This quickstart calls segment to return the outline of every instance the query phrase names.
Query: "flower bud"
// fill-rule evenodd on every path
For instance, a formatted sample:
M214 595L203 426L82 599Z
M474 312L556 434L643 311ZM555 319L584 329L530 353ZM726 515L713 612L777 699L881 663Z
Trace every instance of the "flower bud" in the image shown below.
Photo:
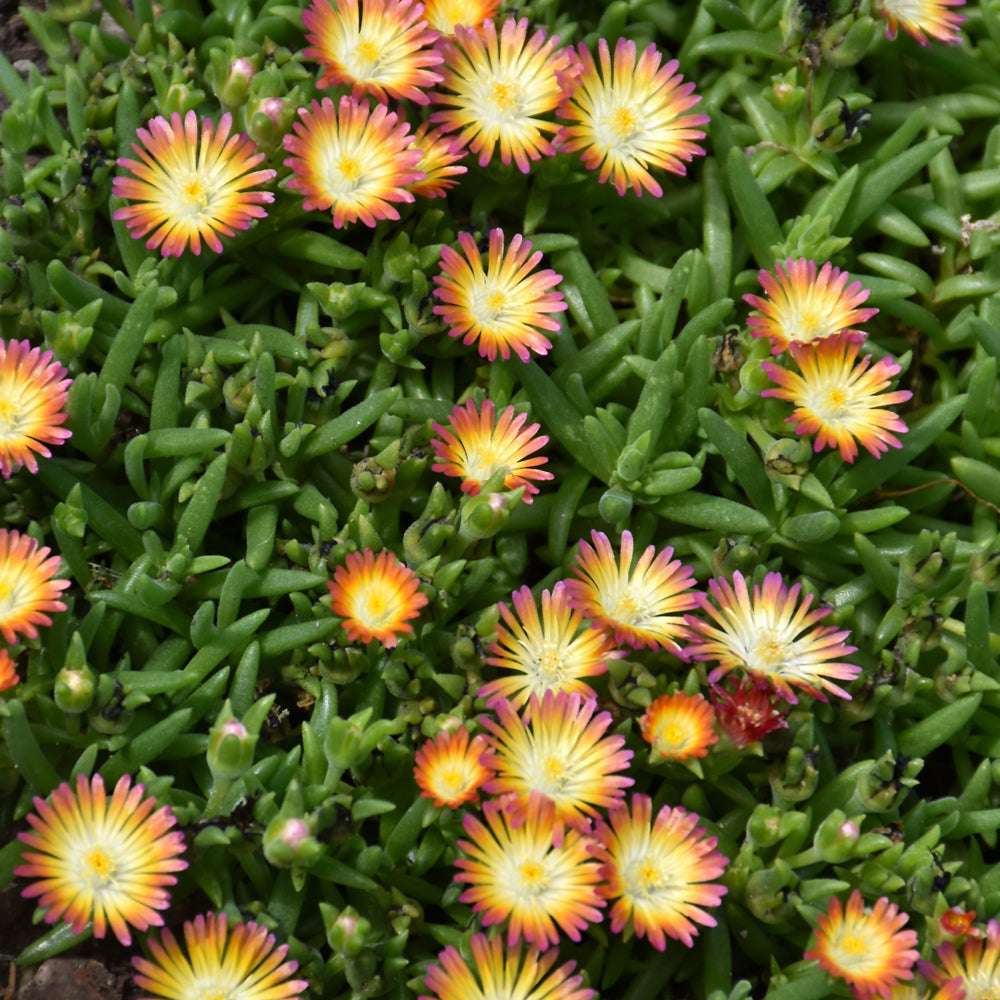
M307 820L293 816L284 817L280 812L266 828L263 838L263 849L265 857L269 863L279 868L300 867L308 867L324 852L321 844L315 839L311 825Z
M93 672L85 664L79 669L64 668L57 674L54 690L54 700L59 709L68 714L79 714L88 710L93 702L95 689L95 680Z
M472 539L479 540L490 538L503 528L509 518L511 506L508 496L520 495L524 488L509 495L497 493L481 494L465 501L462 517L462 533Z
M821 859L832 864L841 864L851 858L860 837L859 816L848 819L841 810L833 810L821 823L814 837L814 848Z
M228 699L209 734L208 763L214 778L221 781L235 781L248 771L252 765L260 727L273 701L273 695L255 703L246 714L246 722L236 719Z
M216 95L223 106L230 110L234 110L246 103L251 81L256 72L256 68L250 60L244 57L237 57L231 61L221 83L217 83L214 88Z
M368 942L371 930L370 922L360 916L353 907L347 906L327 926L327 941L332 950L345 958L352 958L358 955ZM329 910L324 915L324 919L328 918Z

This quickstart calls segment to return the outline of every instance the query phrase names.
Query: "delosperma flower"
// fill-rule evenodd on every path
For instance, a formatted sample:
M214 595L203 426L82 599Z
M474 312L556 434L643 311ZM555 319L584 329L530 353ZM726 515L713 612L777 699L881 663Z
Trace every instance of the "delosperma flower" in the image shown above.
M919 971L927 980L952 994L947 1000L985 1000L995 992L1000 984L1000 922L991 918L987 924L985 936L980 929L977 934L968 936L960 949L953 941L945 941L935 950L939 967L923 960L919 964Z
M579 151L587 169L600 170L599 182L611 180L620 196L630 187L640 196L644 190L659 198L663 190L647 168L658 167L683 176L686 162L705 151L696 143L706 135L698 126L708 123L708 115L688 113L700 100L692 83L683 83L675 59L661 66L662 54L650 43L638 57L636 44L632 39L618 38L613 59L606 39L598 39L599 68L587 46L580 42L577 49L582 72L560 106L558 115L572 124L561 127L555 144L564 152Z
M886 35L890 40L895 38L899 27L903 28L907 33L923 46L930 46L930 39L948 43L956 43L961 40L960 27L966 17L953 9L964 5L965 0L874 0L874 13L887 20Z
M50 549L46 547L39 548L38 541L26 534L0 528L0 631L7 643L14 644L19 634L32 639L38 636L38 625L52 625L51 618L45 612L66 610L66 604L59 599L60 592L70 586L70 581L52 579L59 569L60 561L58 556L49 557Z
M499 354L505 361L515 353L522 362L529 362L532 352L544 356L553 345L541 331L557 331L561 323L550 315L568 309L563 293L554 289L563 279L552 268L531 273L543 257L540 251L531 252L532 243L519 234L512 237L505 253L503 231L498 228L490 231L487 268L483 267L482 256L471 233L459 233L458 238L462 253L447 245L441 250L441 274L434 277L436 299L441 303L432 309L449 327L449 336L462 338L466 346L478 341L479 355L493 362Z
M79 774L75 790L66 782L54 790L50 803L38 797L34 799L35 812L27 816L33 831L17 834L26 847L22 864L13 869L15 874L33 880L22 894L29 898L37 897L49 924L62 917L78 934L92 921L95 937L103 938L109 928L123 945L131 944L130 926L142 930L164 924L161 912L169 907L170 897L167 887L176 883L175 873L186 868L183 833L169 830L177 821L168 806L155 809L155 799L144 796L143 785L132 786L129 776L120 778L109 800L100 774L90 780Z
M883 357L873 365L871 354L856 362L861 344L846 332L809 344L791 344L790 351L800 374L771 362L762 362L762 370L781 387L763 390L762 396L779 398L794 404L796 408L787 420L795 425L796 434L815 434L814 450L818 452L824 447L838 448L844 461L852 462L858 453L858 443L877 459L891 447L902 447L897 434L908 431L904 421L888 407L908 401L913 396L909 390L885 391L902 368L891 358Z
M6 649L0 649L0 692L11 689L19 684L20 679L17 673L15 663Z
M415 573L402 563L390 551L382 551L376 555L371 549L347 554L345 564L336 568L333 581L328 582L333 612L343 618L349 641L369 643L376 639L387 648L395 648L401 636L413 634L411 622L428 602L427 597L418 590L420 582Z
M267 215L262 205L273 202L274 193L251 189L276 177L275 169L255 170L266 158L242 132L231 136L232 114L222 114L217 127L209 120L200 121L193 110L182 116L173 112L169 120L159 115L137 130L138 143L131 145L139 159L120 158L117 164L135 176L117 176L112 183L112 194L136 203L114 210L113 219L124 220L133 237L140 238L152 234L145 245L149 249L161 248L163 256L179 256L189 247L198 256L203 240L213 252L223 251L221 236L234 237L235 231L248 229L252 221Z
M473 738L463 724L452 732L444 730L434 739L426 742L414 754L414 776L423 796L432 800L435 806L456 808L465 803L477 801L479 789L493 773L481 764L481 757L488 748L485 736L479 733Z
M710 698L719 730L738 751L752 746L769 733L789 725L785 720L789 707L770 685L759 686L747 677L741 677L732 690L715 684L711 685Z
M442 35L454 36L456 27L460 26L479 30L487 19L494 18L501 4L501 0L425 0L425 15L430 28Z
M448 191L458 185L457 177L467 172L467 167L461 164L466 154L465 144L458 137L444 135L440 128L431 128L430 123L424 122L417 129L413 136L412 145L422 153L416 164L416 169L425 174L425 178L409 185L412 194L432 199L447 196Z
M682 761L705 756L718 739L714 731L714 715L710 703L700 694L690 696L682 691L672 695L664 695L655 699L646 710L641 720L641 731L644 740L651 745L651 759Z
M36 455L51 457L47 444L61 444L71 436L71 431L60 426L66 421L65 403L71 380L65 379L66 369L53 359L52 351L42 351L37 347L32 348L28 341L0 341L0 471L6 480L21 466L36 474L38 468Z
M845 908L837 897L831 897L828 913L819 917L819 926L815 933L815 945L805 952L804 958L816 960L828 973L848 983L854 996L861 1000L887 997L899 981L913 979L913 968L919 957L917 931L901 929L909 917L885 897L878 899L871 911L866 910L860 890L854 889Z

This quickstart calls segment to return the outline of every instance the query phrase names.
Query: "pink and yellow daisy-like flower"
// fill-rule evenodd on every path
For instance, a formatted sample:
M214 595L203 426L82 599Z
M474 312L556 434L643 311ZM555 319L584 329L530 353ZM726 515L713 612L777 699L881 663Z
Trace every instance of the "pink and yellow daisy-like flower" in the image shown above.
M550 801L554 807L552 829L555 844L561 843L565 826L585 828L598 811L620 801L634 779L623 774L633 755L631 750L624 749L625 736L605 734L613 719L608 712L597 713L597 701L564 692L546 691L542 697L531 694L525 718L520 717L509 702L501 699L492 705L499 719L485 717L480 721L489 732L489 749L482 762L496 773L484 786L485 793L502 797L515 827L540 815Z
M152 994L139 1000L189 1000L194 997L224 997L228 1000L294 1000L304 994L309 985L308 981L291 978L298 966L294 960L285 961L288 945L276 946L276 940L265 928L253 922L234 924L230 930L226 915L210 913L183 924L187 955L169 929L162 930L162 944L154 939L147 942L151 958L133 957L132 962L137 972L134 978L136 985Z
M294 135L284 135L284 148L293 155L283 162L296 175L288 181L288 187L304 195L303 207L307 211L332 209L333 225L338 229L359 219L367 226L374 227L379 219L400 219L394 203L412 203L415 199L408 186L424 179L425 174L415 167L423 154L413 146L408 124L380 103L371 111L367 101L360 102L345 94L336 106L330 98L311 102L311 109L299 108L300 122L293 123Z
M6 649L0 651L0 692L10 689L19 684L20 679L17 673L15 663Z
M599 181L604 184L610 178L620 196L630 187L641 197L643 189L659 198L663 190L647 169L652 165L683 176L686 172L685 163L705 151L696 143L706 135L698 126L708 123L708 115L686 113L702 99L693 93L695 84L682 82L676 59L661 66L662 55L652 43L638 57L636 44L632 39L618 38L613 63L607 40L598 39L599 68L587 47L581 42L577 47L582 72L559 106L559 116L573 123L560 128L556 144L561 151L580 151L586 168L600 171Z
M790 350L801 374L770 362L763 362L761 366L767 376L782 388L763 390L762 396L779 398L795 404L795 410L787 420L794 424L797 435L816 434L814 449L817 453L824 447L838 448L844 460L851 464L858 453L858 442L877 459L891 447L902 447L896 434L908 431L907 425L897 414L885 407L905 402L913 396L909 390L884 391L902 368L891 358L886 356L872 365L871 354L856 364L860 345L847 331L816 343L791 345Z
M60 426L68 418L64 408L71 380L63 378L68 372L61 364L52 360L53 352L32 348L28 341L0 341L0 471L6 480L21 466L36 474L38 468L36 454L46 457L52 455L46 444L61 444L71 436L71 431Z
M494 18L499 9L501 0L425 0L425 14L430 28L443 36L454 36L456 28L460 26L472 29L481 29L486 20Z
M692 569L673 559L673 549L669 546L659 552L650 544L633 566L633 537L627 530L622 533L619 559L617 563L609 537L596 529L592 532L593 548L582 540L574 572L580 579L567 581L570 605L592 620L593 627L605 630L613 635L616 643L667 651L678 656L684 655L677 640L688 636L682 613L698 606L699 596L689 592L695 585Z
M752 597L742 573L735 571L732 583L723 578L710 580L709 589L716 604L706 600L702 608L716 624L691 616L686 617L696 639L686 650L696 660L718 662L707 678L712 683L733 670L744 669L759 685L770 685L781 697L794 704L798 702L793 686L825 702L825 691L850 700L850 695L836 684L835 680L851 681L861 673L861 667L834 659L856 652L856 647L844 644L851 632L817 624L831 612L830 608L811 608L813 596L809 594L800 602L801 583L788 588L779 573L767 573L762 586L754 585Z
M427 597L418 590L420 582L415 573L402 563L390 551L383 551L376 555L371 549L347 554L345 565L336 567L333 581L327 582L333 612L343 618L349 641L369 643L376 639L387 648L395 648L400 636L413 634L413 627L409 623L428 602Z
M173 873L187 868L187 863L179 857L184 848L183 833L169 831L177 820L166 805L154 811L155 799L144 796L144 785L132 786L128 775L120 778L109 800L100 774L89 780L80 774L74 791L68 783L61 784L51 795L51 804L37 796L34 800L35 812L26 817L34 832L21 832L18 837L29 849L23 852L24 863L14 868L14 874L34 880L21 894L28 898L37 897L48 924L62 918L79 935L92 920L95 937L103 938L109 928L123 945L131 944L130 926L142 930L164 924L160 912L170 906L168 887L177 881Z
M314 59L324 68L316 84L322 89L343 83L352 85L352 96L359 100L367 93L382 103L390 99L408 98L419 104L428 103L426 89L440 82L442 76L433 68L441 63L443 57L433 46L437 34L427 29L423 4L409 0L365 0L360 6L358 0L313 0L302 16L309 45L302 53L305 58Z
M855 324L864 322L877 314L878 308L859 308L870 294L857 280L847 285L850 275L826 262L818 272L815 260L789 258L784 265L777 263L774 274L762 269L758 276L766 298L751 294L743 295L744 300L757 310L748 317L748 326L753 337L769 337L772 344L772 355L780 354L792 344L816 341L847 331L857 340L864 341L865 335L862 331L850 329Z
M541 955L536 947L531 947L525 952L523 944L505 947L499 936L491 940L482 934L474 934L471 939L472 964L468 963L453 946L446 947L430 967L424 980L425 986L432 993L420 995L419 1000L593 1000L596 992L582 986L583 978L580 974L574 976L575 962L568 961L549 974L559 955L553 949Z
M690 696L682 691L672 695L664 695L655 699L647 709L641 720L642 738L652 746L651 757L655 760L674 760L681 761L705 756L718 739L713 727L715 717L710 703L700 694Z
M861 1000L888 996L891 989L901 981L913 979L913 968L919 957L917 931L901 929L909 916L882 896L870 911L866 911L860 890L854 889L845 908L837 897L832 897L827 914L819 916L819 927L815 932L815 946L805 952L805 960L816 960L825 971L848 983L854 996Z
M987 922L985 938L981 932L967 937L960 951L952 941L946 941L935 950L940 967L921 960L919 967L921 974L931 983L958 993L959 1000L985 1000L996 995L1000 987L1000 924L995 918Z
M433 740L429 740L415 752L414 776L423 796L432 800L435 806L455 809L464 803L478 800L478 790L493 773L481 764L481 756L489 749L485 736L479 733L471 739L468 731L463 724L451 732L444 730Z
M444 78L440 90L431 94L432 103L448 107L431 115L431 122L440 122L447 132L458 130L485 167L499 144L502 164L509 165L512 159L523 174L529 172L529 161L556 153L545 133L555 133L557 125L540 117L554 110L562 98L562 88L557 75L571 64L570 55L558 46L558 36L547 37L544 29L539 29L528 39L528 19L507 18L498 36L494 21L488 18L479 29L455 25L454 38L443 38L439 43L444 56Z
M785 718L789 709L781 704L782 700L770 685L760 687L743 676L732 690L713 684L710 694L718 728L737 750L741 750L758 742L769 733L780 728L787 728L788 724Z
M478 496L484 484L500 473L504 474L503 486L510 491L524 486L523 502L531 504L533 494L540 492L533 482L553 479L553 474L538 468L548 462L544 456L532 455L548 442L548 436L535 436L540 425L536 423L525 427L527 413L515 414L514 407L506 407L497 420L494 402L485 399L479 410L471 399L453 409L447 428L437 423L432 425L437 436L431 442L437 460L431 470L462 479L461 490L471 496Z
M70 581L51 579L59 569L59 556L48 557L51 550L47 547L39 548L38 542L27 534L0 529L0 632L8 644L15 644L18 634L34 639L38 634L37 625L51 625L51 619L45 612L66 610L66 604L59 599L60 592L70 586Z
M455 880L469 885L459 898L479 913L485 927L508 920L507 942L512 946L523 940L543 951L558 943L559 929L576 942L588 924L601 920L604 903L598 891L598 865L588 855L588 839L578 831L570 830L557 847L553 841L554 810L550 802L522 824L515 827L500 802L488 801L483 805L485 824L469 813L462 820L468 840L458 840L458 846L467 856L454 862L460 871Z
M496 641L490 645L487 663L516 673L488 682L477 693L491 705L498 699L507 699L515 710L522 708L533 694L540 698L548 691L574 693L586 699L596 697L595 691L582 679L606 673L608 660L624 656L607 635L586 627L580 613L569 607L566 584L560 580L551 592L543 590L541 596L541 614L529 587L525 586L512 594L513 612L504 602L498 605L503 622L498 627Z
M888 1000L967 1000L962 987L962 981L959 977L950 981L940 988L935 988L931 983L918 979L898 983L885 995ZM917 964L919 968L926 963L922 961Z
M966 17L953 9L964 5L965 0L876 0L874 7L875 13L887 21L886 35L890 40L895 38L900 26L923 46L930 46L930 39L948 43L956 43L961 40L960 27Z
M410 185L409 189L413 194L432 199L446 196L449 190L459 184L455 178L467 172L467 167L459 163L466 155L465 144L459 137L445 135L440 128L431 128L430 122L423 122L413 135L413 146L420 151L421 157L416 165L418 170L426 175L424 179Z
M135 177L115 177L112 183L112 194L137 203L114 210L113 219L123 220L135 239L152 234L146 244L147 249L161 248L163 256L180 256L189 245L195 255L200 254L202 240L216 253L223 251L220 236L234 237L235 231L248 229L252 221L267 215L262 205L274 201L273 192L249 190L276 177L274 169L255 170L266 158L244 133L231 135L232 114L222 114L217 127L208 119L199 123L194 110L182 117L177 111L169 119L159 115L137 130L138 143L131 145L139 159L121 158L116 162Z
M449 336L462 338L467 346L478 340L478 353L492 362L499 354L505 361L514 353L527 364L532 352L544 356L553 345L539 330L559 330L559 321L548 315L566 310L567 304L562 293L553 289L563 278L551 269L530 273L542 259L541 251L531 252L531 243L519 234L513 236L505 254L503 230L496 228L489 235L488 267L484 271L481 254L471 233L460 233L458 238L463 254L446 245L441 250L441 274L434 277L436 298L442 303L432 310L449 325Z
M659 952L665 949L667 936L692 947L697 924L713 927L717 920L704 908L719 906L727 887L711 883L722 875L729 860L715 849L717 838L708 836L698 824L700 817L681 808L662 807L653 821L651 798L638 793L631 797L630 804L618 803L609 810L610 825L599 820L590 852L601 862L602 895L615 902L610 912L612 933L620 933L628 924L639 938L646 937Z

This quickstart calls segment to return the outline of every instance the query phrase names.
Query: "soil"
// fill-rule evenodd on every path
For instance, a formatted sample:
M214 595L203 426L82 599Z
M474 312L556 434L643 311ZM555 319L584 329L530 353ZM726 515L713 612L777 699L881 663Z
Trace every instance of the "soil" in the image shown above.
M23 3L18 0L0 0L0 52L27 78L27 66L32 63L45 70L45 52L31 34L22 16L18 11L19 6L27 6L42 10L45 5L44 0L27 0ZM0 113L10 104L5 95L0 90Z

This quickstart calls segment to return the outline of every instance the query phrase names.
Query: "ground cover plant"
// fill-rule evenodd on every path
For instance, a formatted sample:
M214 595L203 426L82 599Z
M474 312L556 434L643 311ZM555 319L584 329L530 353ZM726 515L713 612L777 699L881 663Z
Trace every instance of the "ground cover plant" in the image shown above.
M56 954L87 955L134 972L125 996L278 1000L300 996L464 999L986 997L1000 991L1000 665L1000 471L1000 255L1000 3L950 0L619 0L609 3L346 0L54 0L20 12L43 57L0 64L3 219L0 231L0 782L0 875L14 979Z

